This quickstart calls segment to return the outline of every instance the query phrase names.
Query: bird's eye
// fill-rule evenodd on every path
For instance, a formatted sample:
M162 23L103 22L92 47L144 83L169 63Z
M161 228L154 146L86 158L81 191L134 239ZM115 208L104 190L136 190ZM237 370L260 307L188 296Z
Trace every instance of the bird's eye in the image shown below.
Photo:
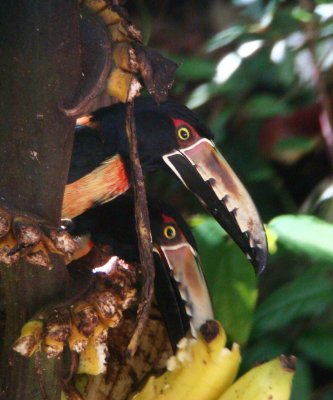
M170 240L175 238L176 236L176 229L171 225L167 225L164 229L164 231L163 232L165 237Z
M177 132L179 139L183 140L181 141L185 141L188 140L191 136L190 129L184 126L183 126L179 128L178 128Z

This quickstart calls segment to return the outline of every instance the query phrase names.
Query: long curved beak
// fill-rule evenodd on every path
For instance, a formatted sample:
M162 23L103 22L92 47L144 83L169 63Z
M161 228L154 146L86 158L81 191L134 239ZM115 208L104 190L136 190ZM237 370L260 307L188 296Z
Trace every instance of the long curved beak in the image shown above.
M190 324L193 336L195 336L201 325L207 321L214 318L212 304L205 280L203 275L199 258L195 250L189 243L184 242L174 245L155 245L154 250L161 258L164 268L167 268L167 273L173 282L174 290L179 293L184 305L185 312ZM161 273L156 268L156 274L158 277ZM167 305L169 311L172 304ZM157 287L156 297L159 291ZM165 284L161 281L161 286ZM183 308L178 305L180 310ZM166 314L166 318L170 317Z
M267 243L264 228L255 206L249 194L229 165L210 140L203 138L192 145L175 151L163 156L164 161L181 180L188 189L195 194L200 201L209 211L249 258L259 273L265 268L267 255Z

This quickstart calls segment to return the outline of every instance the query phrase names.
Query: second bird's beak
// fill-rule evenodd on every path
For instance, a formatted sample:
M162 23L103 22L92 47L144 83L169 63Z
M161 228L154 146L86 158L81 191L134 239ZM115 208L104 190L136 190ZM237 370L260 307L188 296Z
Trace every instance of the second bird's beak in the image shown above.
M265 268L267 255L267 243L264 228L255 206L249 194L229 165L210 140L204 138L199 140L194 144L185 148L178 149L173 152L163 156L164 161L181 180L188 189L197 196L200 201L209 211L249 258L259 273Z
M213 319L214 317L211 301L201 267L200 260L195 250L187 241L181 241L177 244L170 245L162 244L154 244L154 251L160 258L164 267L168 269L167 274L169 279L173 280L173 284L174 290L178 292L184 303L186 315L189 320L193 337L200 328L207 320ZM156 275L159 276L162 272L156 268ZM169 310L171 306L169 302L168 306ZM166 286L164 282L162 286Z

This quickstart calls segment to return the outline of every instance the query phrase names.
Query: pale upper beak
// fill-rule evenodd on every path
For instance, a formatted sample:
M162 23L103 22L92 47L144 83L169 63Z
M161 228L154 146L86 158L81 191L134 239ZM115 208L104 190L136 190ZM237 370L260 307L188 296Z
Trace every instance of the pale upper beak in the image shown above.
M256 208L249 194L229 165L210 140L203 138L192 145L162 156L165 162L181 180L188 189L197 196L200 201L209 211L249 258L259 273L265 268L267 255L267 243L264 228Z

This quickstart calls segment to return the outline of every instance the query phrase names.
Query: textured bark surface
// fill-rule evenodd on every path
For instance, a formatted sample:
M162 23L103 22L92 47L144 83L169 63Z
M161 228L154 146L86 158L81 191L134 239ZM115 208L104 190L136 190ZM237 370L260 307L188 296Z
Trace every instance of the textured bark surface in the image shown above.
M154 286L155 270L153 256L153 247L151 237L151 232L146 192L143 174L139 156L135 127L134 108L133 102L128 102L126 108L126 133L128 137L130 152L130 157L132 173L132 182L134 190L136 230L137 232L140 258L140 262L143 267L143 272L144 284L142 289L145 300L139 305L137 321L137 325L128 346L128 354L134 355L139 344L140 337L149 316L150 309L154 291Z
M78 5L76 1L60 0L14 0L9 2L1 2L0 10L0 163L2 170L0 177L0 203L24 212L33 213L55 224L59 224L63 192L67 177L72 145L75 119L66 117L59 109L59 105L70 102L78 89L80 75L79 18ZM33 362L13 353L10 348L14 340L18 335L22 324L39 308L51 300L57 299L57 295L66 288L67 275L62 258L58 257L54 261L55 268L50 272L23 262L11 267L0 266L2 289L5 298L6 322L4 345L2 350L0 374L3 388L2 394L4 398L13 400L60 399L59 381L60 360L41 360L37 369Z

